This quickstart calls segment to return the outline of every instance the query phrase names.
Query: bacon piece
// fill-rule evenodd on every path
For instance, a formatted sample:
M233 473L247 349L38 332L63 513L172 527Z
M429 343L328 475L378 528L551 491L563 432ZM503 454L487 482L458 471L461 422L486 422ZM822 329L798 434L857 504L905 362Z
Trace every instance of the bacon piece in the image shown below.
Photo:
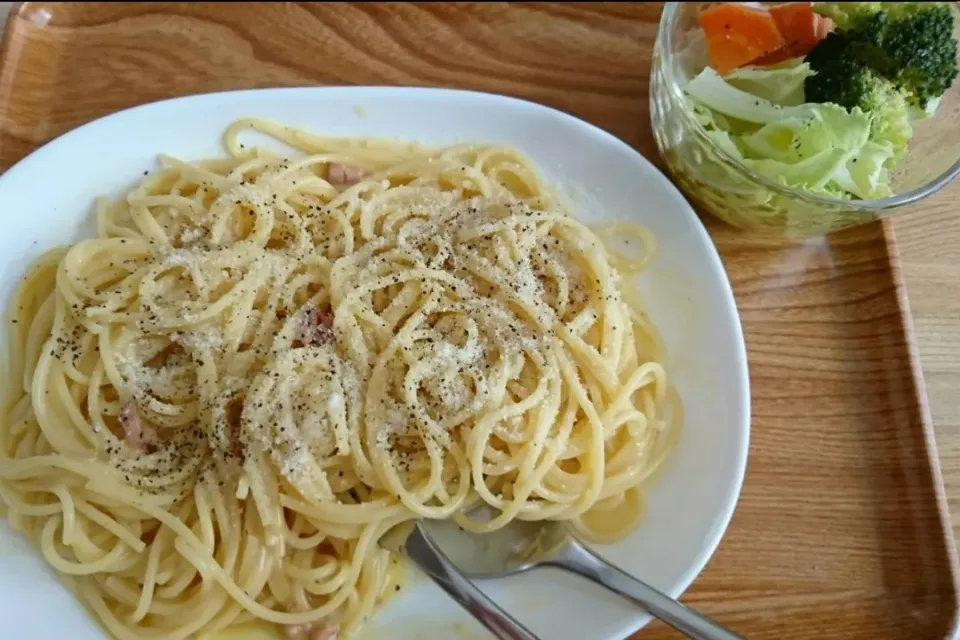
M323 310L312 309L307 311L298 335L293 344L294 347L311 346L318 346L332 343L334 338L332 327L334 318L333 314L329 309Z
M124 441L130 446L142 452L150 452L156 448L157 442L157 436L155 432L149 425L145 425L134 400L130 399L124 404L118 417L120 423L124 430Z
M313 627L314 628L310 631L309 640L335 640L335 639L339 633L339 624L321 624Z
M327 178L330 183L337 187L350 186L355 184L364 178L365 172L362 168L338 163L332 163L328 166L327 173Z
M153 368L162 368L167 362L169 358L178 352L182 352L182 348L177 342L170 342L143 364L148 367Z
M311 625L307 624L297 625L288 625L285 629L285 635L289 638L296 640L335 640L340 630L340 625L335 623L329 623L321 622Z

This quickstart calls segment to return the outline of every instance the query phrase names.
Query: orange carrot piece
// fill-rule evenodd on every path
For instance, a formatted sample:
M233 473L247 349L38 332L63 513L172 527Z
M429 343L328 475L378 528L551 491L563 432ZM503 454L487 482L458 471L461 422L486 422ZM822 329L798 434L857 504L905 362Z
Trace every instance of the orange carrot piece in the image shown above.
M699 14L700 23L707 41L710 64L716 71L722 75L781 49L787 44L781 34L774 19L768 11L736 3L725 3L710 7Z
M805 55L824 38L833 29L833 22L828 18L823 17L813 11L813 2L793 2L769 8L769 12L774 20L781 35L786 41L792 57Z

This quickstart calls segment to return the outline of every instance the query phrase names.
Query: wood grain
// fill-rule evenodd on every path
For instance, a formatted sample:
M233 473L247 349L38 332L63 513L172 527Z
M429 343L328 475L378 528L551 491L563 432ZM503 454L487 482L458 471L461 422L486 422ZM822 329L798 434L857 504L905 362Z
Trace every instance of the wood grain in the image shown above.
M917 377L917 355L889 226L879 224L796 245L755 238L706 219L733 282L747 337L753 390L753 430L748 475L734 521L712 562L684 598L755 639L942 639L953 631L957 611L953 548L938 500L940 487L930 448L931 421ZM6 34L0 78L0 168L5 168L51 138L93 118L134 105L173 96L233 88L335 84L393 84L467 87L527 98L573 113L614 133L659 163L649 128L647 76L660 5L653 3L355 3L293 4L145 3L28 3L14 10ZM918 324L952 507L960 514L960 288L960 226L954 211L960 192L950 188L921 213L895 225ZM660 625L650 625L637 638L677 638Z

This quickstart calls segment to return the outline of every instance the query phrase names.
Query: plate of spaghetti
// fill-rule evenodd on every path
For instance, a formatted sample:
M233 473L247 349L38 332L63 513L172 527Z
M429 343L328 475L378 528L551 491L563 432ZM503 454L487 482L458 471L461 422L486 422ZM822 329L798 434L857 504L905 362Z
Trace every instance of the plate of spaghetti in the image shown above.
M24 636L85 639L350 638L486 637L455 604L378 543L390 528L421 518L455 520L460 526L491 530L514 520L562 520L611 561L677 597L706 565L732 516L745 469L749 435L749 389L744 341L732 292L716 250L692 209L652 165L615 137L562 112L515 99L462 91L395 88L301 88L234 92L181 98L123 111L74 130L28 156L0 179L6 231L0 238L5 325L0 436L0 618ZM544 639L620 638L646 623L646 614L570 577L544 570L481 585L493 598ZM480 504L496 514L481 526L465 515Z

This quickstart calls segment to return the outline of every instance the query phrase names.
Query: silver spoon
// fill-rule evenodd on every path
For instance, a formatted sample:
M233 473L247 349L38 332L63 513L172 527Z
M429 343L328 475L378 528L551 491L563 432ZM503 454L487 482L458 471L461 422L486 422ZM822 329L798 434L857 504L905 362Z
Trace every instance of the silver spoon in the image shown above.
M380 544L389 550L404 554L426 574L436 584L493 634L498 640L540 640L537 637L496 604L458 570L449 560L424 531L421 524L406 523L395 527L381 539Z
M477 579L498 578L526 571L539 566L553 566L584 577L638 604L655 617L695 640L744 640L741 636L607 562L574 539L566 526L558 522L527 522L515 520L503 528L488 534L475 534L465 531L451 521L422 521L420 527L446 559L467 578Z

